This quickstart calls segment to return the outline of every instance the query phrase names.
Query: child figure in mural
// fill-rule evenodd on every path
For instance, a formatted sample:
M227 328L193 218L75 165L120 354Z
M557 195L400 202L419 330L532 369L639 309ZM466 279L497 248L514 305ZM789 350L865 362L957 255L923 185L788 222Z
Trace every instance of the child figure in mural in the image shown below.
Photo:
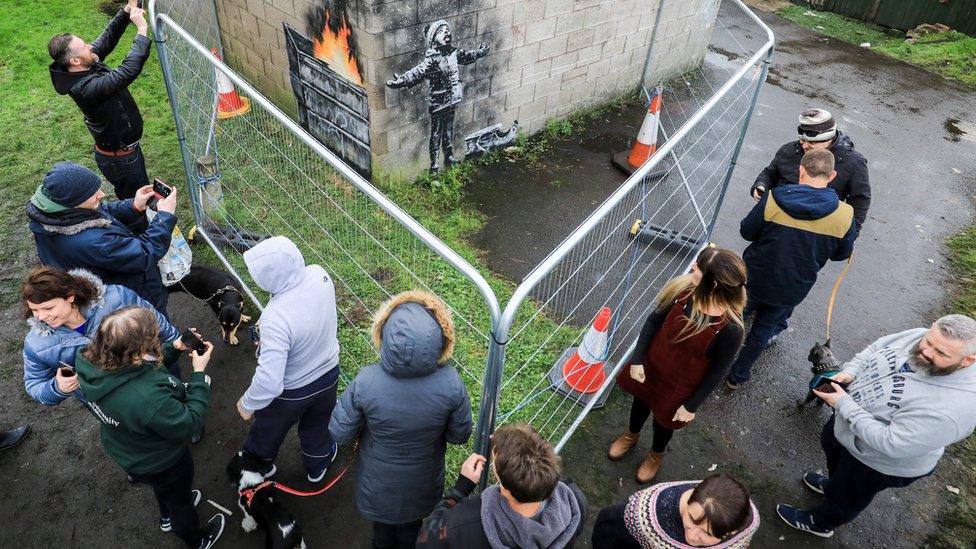
M453 134L455 106L459 104L463 95L463 87L460 77L459 66L470 64L489 53L490 47L486 44L475 50L456 49L452 44L452 35L450 26L446 20L438 20L426 27L425 32L428 48L422 61L414 67L400 75L394 74L394 78L385 83L391 88L399 88L415 86L425 79L429 81L429 91L428 106L431 119L431 127L429 144L430 164L430 172L435 174L439 170L438 158L439 150L443 150L446 168L457 162L453 155Z

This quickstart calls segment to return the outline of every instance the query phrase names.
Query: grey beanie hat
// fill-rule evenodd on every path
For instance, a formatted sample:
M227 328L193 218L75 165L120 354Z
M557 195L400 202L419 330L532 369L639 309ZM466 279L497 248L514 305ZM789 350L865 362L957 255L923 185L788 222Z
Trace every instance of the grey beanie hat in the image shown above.
M798 132L800 140L810 142L823 142L833 140L836 136L836 124L830 112L824 109L811 109L800 113L799 120Z

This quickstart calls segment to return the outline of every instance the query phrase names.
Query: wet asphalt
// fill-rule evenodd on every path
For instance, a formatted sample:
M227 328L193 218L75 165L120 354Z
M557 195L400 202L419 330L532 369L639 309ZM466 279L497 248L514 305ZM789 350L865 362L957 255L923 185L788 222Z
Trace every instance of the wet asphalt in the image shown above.
M719 245L741 251L747 244L738 236L738 222L754 204L747 192L755 177L781 144L794 139L797 113L809 107L826 107L868 160L874 200L855 252L855 261L838 295L832 327L833 350L843 361L884 334L930 324L945 308L951 278L941 242L972 220L976 175L975 90L859 47L827 38L768 14L761 15L777 36L776 52L712 238ZM799 483L804 470L825 469L818 438L829 409L796 410L794 400L803 394L809 374L806 356L813 343L824 339L826 304L842 263L828 264L808 298L795 310L789 328L755 365L752 380L733 395L718 389L689 428L675 436L658 477L661 481L703 478L710 470L734 472L749 485L763 522L753 544L758 547L919 547L936 526L934 519L942 505L952 505L952 498L937 472L906 489L882 492L867 511L828 541L791 530L774 513L778 501L810 507L817 499ZM623 181L606 154L623 150L638 130L644 109L639 105L610 114L583 135L557 143L544 168L531 172L503 162L469 190L473 201L488 217L488 225L473 241L486 251L489 268L518 281ZM562 453L567 474L580 484L591 499L591 522L600 506L618 502L640 488L632 478L643 453L637 452L614 464L604 457L607 445L625 427L630 400L615 389L606 408L593 412Z
M944 308L949 278L940 242L971 219L976 165L975 92L921 70L856 47L823 38L774 17L765 17L777 34L777 51L768 83L764 88L713 238L721 245L742 250L736 224L752 204L746 193L753 178L779 145L793 138L797 112L811 106L828 107L870 162L874 201L856 251L857 259L840 293L834 317L834 350L846 358L883 334L929 323ZM734 395L715 394L692 425L674 439L660 474L660 480L702 478L711 466L740 475L751 488L763 520L754 547L918 547L935 525L931 518L952 499L937 473L905 490L884 492L866 513L826 541L788 530L772 513L777 501L810 504L816 500L798 483L802 471L824 467L816 439L827 411L793 412L792 403L806 385L806 349L822 336L825 303L840 264L829 266L807 300L795 311L790 330L758 362L753 380ZM5 546L180 547L176 539L156 529L157 513L149 489L127 484L98 444L98 427L75 401L51 409L34 404L24 393L18 365L23 328L13 307L0 317L5 362L0 385L0 419L4 428L26 422L35 429L28 441L0 456L4 490L0 492ZM485 231L474 239L493 270L518 281L624 180L607 159L635 136L644 110L639 107L610 116L585 134L557 144L543 174L514 164L484 173L482 183L471 188L471 201L490 218ZM238 448L248 427L237 415L233 405L249 382L254 362L245 340L240 347L219 346L209 370L215 384L204 440L194 448L197 486L204 490L201 518L217 512L208 499L232 511L220 547L261 547L263 535L242 533L234 492L223 473L227 461ZM567 474L583 486L591 502L591 521L600 506L620 501L639 488L631 478L640 458L635 454L615 464L603 458L607 443L624 427L628 403L616 390L605 408L592 414L562 454ZM301 523L309 547L369 547L370 528L355 509L351 474L322 497L298 499L284 496L284 504ZM177 324L200 326L206 337L219 337L210 309L182 295L174 295L169 306ZM278 460L279 480L306 489L297 440L292 432Z

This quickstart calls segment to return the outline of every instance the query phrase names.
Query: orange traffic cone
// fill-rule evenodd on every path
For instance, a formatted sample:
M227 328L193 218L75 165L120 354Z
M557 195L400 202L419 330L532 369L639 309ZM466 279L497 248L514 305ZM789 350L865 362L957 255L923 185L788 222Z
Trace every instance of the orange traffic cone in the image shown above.
M251 107L249 99L246 97L239 96L233 83L228 76L219 69L215 67L216 77L216 83L218 95L218 105L217 118L223 120L244 114L250 111ZM222 59L215 48L211 50L214 56L219 60Z
M608 347L608 333L611 316L611 310L607 307L602 307L598 313L590 329L584 336L580 345L572 356L562 366L563 381L573 390L585 394L594 393L602 387L605 379L605 373L603 367Z
M660 114L663 98L663 87L658 86L652 99L637 137L629 152L625 151L614 155L613 160L614 164L629 175L643 164L656 152Z

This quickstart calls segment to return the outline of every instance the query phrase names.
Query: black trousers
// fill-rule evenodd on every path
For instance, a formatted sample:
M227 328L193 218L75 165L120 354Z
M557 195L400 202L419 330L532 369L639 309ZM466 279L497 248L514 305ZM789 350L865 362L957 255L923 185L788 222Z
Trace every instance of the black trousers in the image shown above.
M375 549L414 549L422 523L421 519L417 521L400 524L388 524L376 522L373 523L373 536L372 547Z
M202 534L196 510L193 504L192 485L194 473L194 464L188 447L178 461L170 467L157 473L143 474L128 472L136 482L148 485L152 488L159 507L161 517L171 517L173 532L190 547L195 548L200 545Z
M455 111L454 107L450 107L436 113L431 113L431 130L429 143L430 165L430 171L437 171L438 167L438 153L443 150L445 162L445 168L449 168L455 160L453 156L453 142Z
M628 428L631 433L639 433L650 416L652 412L641 399L634 397L632 403ZM674 434L673 430L663 426L655 418L652 422L653 437L652 440L652 451L659 453L663 453Z
M593 549L640 549L641 545L637 541L627 530L624 518L624 514L627 502L603 508L597 517L592 534L591 543Z
M822 430L821 444L826 456L830 482L828 482L822 502L811 511L815 523L822 528L833 529L851 521L867 508L877 493L889 488L904 487L927 475L916 477L900 477L883 474L865 465L852 455L834 436L834 426L835 418L833 415Z

